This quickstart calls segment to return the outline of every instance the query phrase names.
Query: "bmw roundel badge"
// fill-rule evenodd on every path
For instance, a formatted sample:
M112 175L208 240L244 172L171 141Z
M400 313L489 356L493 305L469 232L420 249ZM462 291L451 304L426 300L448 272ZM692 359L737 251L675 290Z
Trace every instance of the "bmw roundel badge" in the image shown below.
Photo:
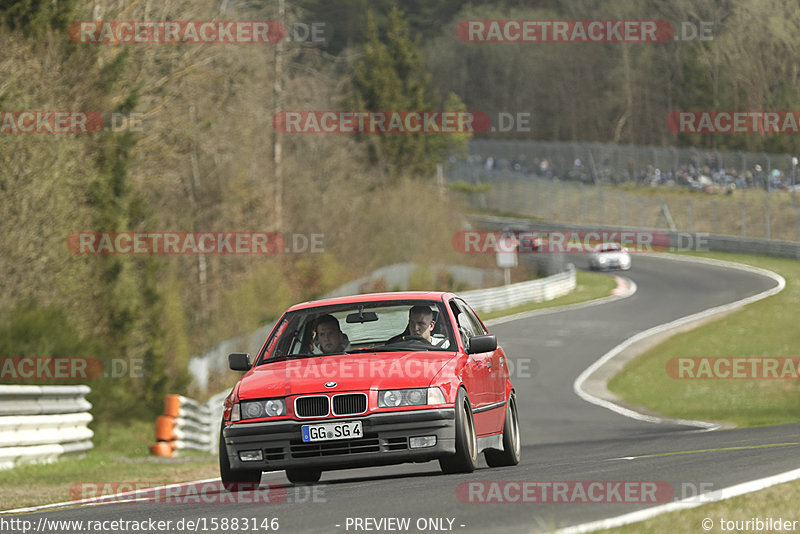
M327 388L333 388L337 386L337 382L329 381L331 382L327 382L323 385Z

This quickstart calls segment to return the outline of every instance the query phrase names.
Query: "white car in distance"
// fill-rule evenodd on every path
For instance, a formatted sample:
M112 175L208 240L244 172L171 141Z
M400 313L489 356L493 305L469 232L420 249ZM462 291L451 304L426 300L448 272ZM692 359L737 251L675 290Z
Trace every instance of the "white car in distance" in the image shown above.
M618 243L603 243L597 246L596 250L591 255L589 263L592 270L629 270L631 267L631 258L627 249Z

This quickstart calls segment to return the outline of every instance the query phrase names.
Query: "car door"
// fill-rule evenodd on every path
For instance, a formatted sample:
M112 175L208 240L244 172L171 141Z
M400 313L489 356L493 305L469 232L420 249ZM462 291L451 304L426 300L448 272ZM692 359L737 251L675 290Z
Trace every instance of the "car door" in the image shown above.
M466 387L470 402L474 411L489 403L486 395L488 375L488 369L484 358L480 355L466 354L466 362L462 378L463 382ZM456 320L456 336L460 337L465 353L469 343L469 339L476 335L475 327L462 307L456 299L452 299L449 304Z
M507 364L505 361L503 351L499 348L487 354L490 379L489 389L491 396L490 403L502 402L505 398L505 392L507 369ZM489 332L471 308L464 302L465 312L472 321L479 335L488 335Z
M482 422L489 431L493 432L501 430L505 415L505 408L504 404L507 367L502 350L498 348L493 351L471 355L484 367L483 382L484 389L480 414ZM488 335L488 331L471 308L465 302L458 300L459 305L472 327L474 335Z
M491 409L494 397L492 391L491 377L492 353L476 353L467 355L468 361L467 365L470 373L470 383L465 380L473 409L476 432L479 436L493 433L496 429L496 421ZM454 299L454 307L458 310L457 319L459 329L466 349L469 344L469 339L482 333L482 327L466 304L461 299Z

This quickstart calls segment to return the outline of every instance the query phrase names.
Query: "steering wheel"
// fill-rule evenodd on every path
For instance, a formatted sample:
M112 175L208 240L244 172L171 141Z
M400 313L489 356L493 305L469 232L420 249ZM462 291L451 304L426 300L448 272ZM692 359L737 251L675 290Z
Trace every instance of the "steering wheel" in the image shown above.
M428 340L421 336L415 335L407 335L403 336L399 336L389 339L386 344L392 344L409 341L423 342L429 345L434 346Z

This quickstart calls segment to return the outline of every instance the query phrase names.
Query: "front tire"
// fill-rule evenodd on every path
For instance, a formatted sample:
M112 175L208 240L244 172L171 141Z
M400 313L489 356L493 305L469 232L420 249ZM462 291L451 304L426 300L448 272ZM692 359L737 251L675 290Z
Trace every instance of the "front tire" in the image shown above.
M440 468L445 474L462 473L471 473L477 468L477 439L473 415L469 400L464 389L460 387L455 404L455 439L456 451L454 455L439 459Z
M221 427L220 431L219 448L219 457L220 475L223 485L228 491L233 492L256 489L260 483L262 474L261 470L235 470L231 468L226 448L225 446L223 433Z
M305 468L294 468L292 469L286 469L285 472L287 478L291 483L298 484L306 484L315 483L319 481L321 477L321 469Z
M491 450L485 450L484 455L485 459L489 467L498 467L518 465L521 455L521 445L520 441L518 415L515 395L512 391L508 401L503 432L503 451Z

